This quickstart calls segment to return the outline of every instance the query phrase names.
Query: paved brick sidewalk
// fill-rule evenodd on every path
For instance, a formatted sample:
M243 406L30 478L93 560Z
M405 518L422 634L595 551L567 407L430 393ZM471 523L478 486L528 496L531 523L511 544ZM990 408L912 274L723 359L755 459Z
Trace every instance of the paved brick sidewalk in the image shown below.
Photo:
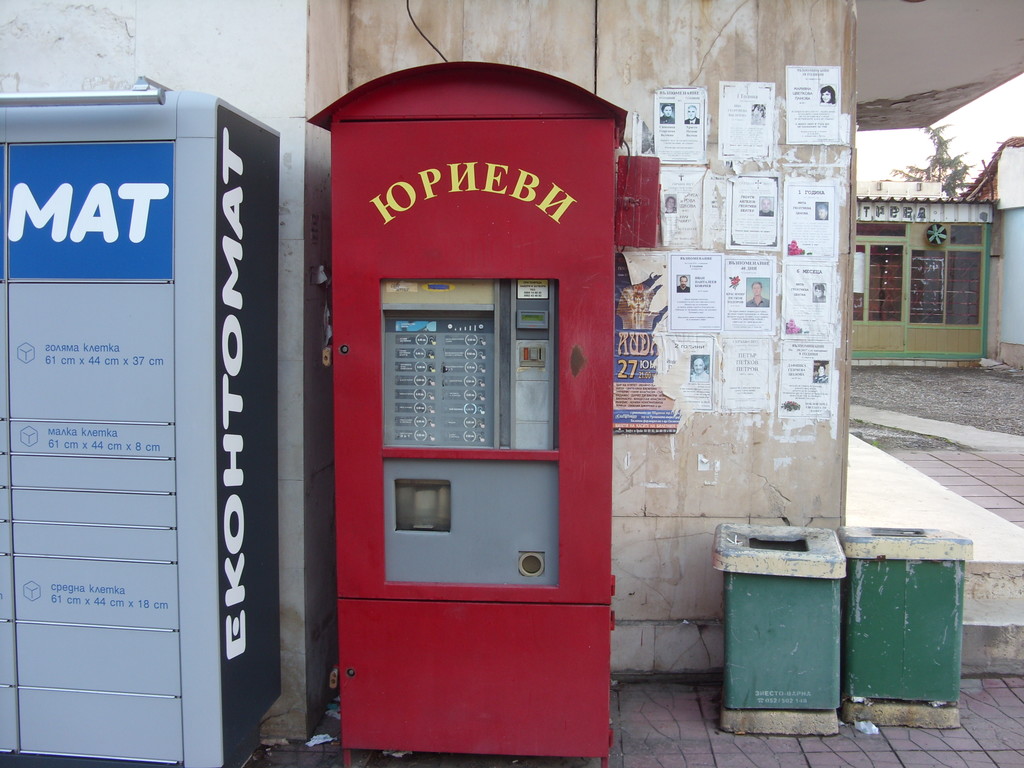
M862 733L849 726L841 726L838 737L765 737L728 734L717 730L720 696L718 687L687 688L680 686L644 684L621 686L617 696L619 708L619 749L612 757L612 767L628 768L803 768L892 766L901 768L912 766L1024 766L1024 679L964 680L961 696L961 728L946 730L881 727L875 736Z
M961 692L961 728L946 730L882 727L873 736L844 725L836 737L778 737L735 735L718 730L720 687L662 683L624 683L613 686L611 695L614 742L610 757L610 768L829 768L840 765L854 768L955 766L965 768L1024 767L1024 678L963 681ZM599 761L583 759L460 755L412 753L399 756L378 752L355 751L352 758L355 768L597 768ZM298 744L275 746L258 754L252 768L337 768L342 763L337 741L311 747ZM320 730L337 737L337 720L327 720Z
M932 478L948 489L967 499L1020 526L1024 526L1024 453L998 453L946 451L895 451L892 455Z

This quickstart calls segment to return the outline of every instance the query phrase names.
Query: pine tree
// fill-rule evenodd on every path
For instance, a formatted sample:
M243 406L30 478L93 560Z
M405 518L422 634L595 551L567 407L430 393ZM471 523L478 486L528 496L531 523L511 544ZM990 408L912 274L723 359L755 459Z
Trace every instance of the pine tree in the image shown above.
M949 153L952 139L944 136L944 132L950 125L943 125L936 127L926 127L921 129L926 133L934 148L934 153L929 157L926 167L908 166L905 170L895 169L891 172L897 177L908 181L941 182L943 195L948 198L957 198L969 183L970 168L964 161L965 154L953 156Z

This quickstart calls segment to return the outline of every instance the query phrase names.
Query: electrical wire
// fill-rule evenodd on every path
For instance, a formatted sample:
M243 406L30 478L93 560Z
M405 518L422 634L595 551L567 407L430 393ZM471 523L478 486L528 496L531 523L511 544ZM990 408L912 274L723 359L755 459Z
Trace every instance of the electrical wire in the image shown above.
M447 63L449 61L426 35L416 22L411 11L410 4L410 0L406 0L406 7L409 18L414 27L420 35L433 49L443 61Z

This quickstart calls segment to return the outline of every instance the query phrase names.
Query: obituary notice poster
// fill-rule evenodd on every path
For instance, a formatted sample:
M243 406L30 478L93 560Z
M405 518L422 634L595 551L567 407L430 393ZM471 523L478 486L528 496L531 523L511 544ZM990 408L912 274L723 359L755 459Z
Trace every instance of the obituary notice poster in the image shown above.
M837 144L842 142L840 131L840 98L841 68L837 66L786 66L787 90L786 106L787 118L786 143L791 144Z
M727 231L729 248L762 250L779 248L779 178L772 176L740 176L728 180L728 210Z
M669 287L670 327L673 332L712 331L722 331L723 303L722 286L723 258L721 253L694 253L670 253L670 283Z
M775 306L775 260L770 258L742 257L728 257L725 262L724 331L731 332L762 333L769 334L774 330Z
M663 162L702 164L706 163L707 111L707 93L704 87L662 88L655 93L654 109L656 117L655 140L657 152Z
M838 258L839 212L837 202L837 191L835 185L809 182L790 181L786 183L785 190L786 211L784 240L786 244L785 255L825 259L835 262Z
M756 412L770 410L770 395L769 384L773 363L770 339L764 338L725 337L723 341L723 378L721 392L721 407L724 412Z
M769 158L775 139L775 84L760 82L721 82L719 97L719 152L721 160L761 160Z
M684 334L672 334L664 343L671 343L673 348L670 356L683 368L679 391L679 398L685 410L693 412L708 412L714 409L714 383L717 366L714 338L706 335Z
M836 304L835 275L833 266L820 262L794 260L784 264L783 308L784 328L784 338L833 339L833 309Z
M701 236L703 197L703 187L706 169L678 165L662 165L660 172L662 209L661 216L662 245L668 247L700 247Z
M787 342L782 345L782 352L778 415L783 418L827 419L831 417L834 387L834 358L832 343L798 342Z

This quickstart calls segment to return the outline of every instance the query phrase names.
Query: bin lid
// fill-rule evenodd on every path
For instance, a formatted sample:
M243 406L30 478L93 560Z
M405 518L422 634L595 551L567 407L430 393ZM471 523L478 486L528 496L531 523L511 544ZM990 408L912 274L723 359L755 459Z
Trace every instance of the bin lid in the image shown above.
M969 539L948 531L933 529L893 528L848 526L839 528L838 536L846 556L855 559L942 560L971 560L973 555L973 542Z
M713 565L716 569L729 572L829 579L843 579L846 571L846 560L834 531L830 529L805 527L722 524L716 528L713 557Z

